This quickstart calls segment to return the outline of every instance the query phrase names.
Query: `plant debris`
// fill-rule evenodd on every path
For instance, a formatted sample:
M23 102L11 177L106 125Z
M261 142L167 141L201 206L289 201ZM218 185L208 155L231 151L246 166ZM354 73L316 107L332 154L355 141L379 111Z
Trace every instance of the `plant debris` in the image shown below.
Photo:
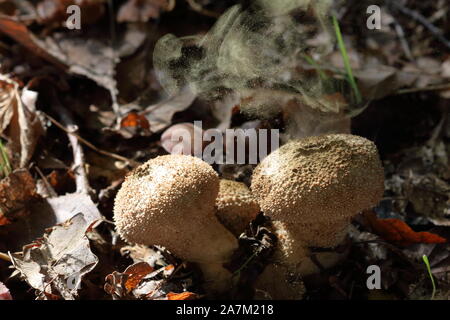
M36 290L37 299L42 300L67 299L72 300L76 298L82 281L83 276L93 270L98 262L98 258L91 252L88 237L87 239L86 234L93 226L94 222L87 222L81 212L64 223L51 228L42 238L24 247L22 254L11 254L12 263L23 279L32 287Z

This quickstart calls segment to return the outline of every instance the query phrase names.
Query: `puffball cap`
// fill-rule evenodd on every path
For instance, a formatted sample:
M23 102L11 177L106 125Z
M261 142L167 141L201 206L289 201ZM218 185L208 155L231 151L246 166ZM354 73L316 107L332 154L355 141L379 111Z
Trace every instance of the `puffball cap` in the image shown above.
M257 216L260 210L259 206L256 200L252 195L248 187L243 183L225 179L220 179L220 186L218 196L216 200L216 215L221 223L236 236L239 236L253 219Z
M384 193L384 172L374 143L362 137L348 134L331 134L290 141L270 154L258 165L253 174L251 188L253 193L265 214L269 215L272 219L290 223L312 223L323 222L332 223L354 216L362 210L370 208L378 203Z
M129 242L147 245L162 245L184 260L195 261L216 260L226 256L236 247L236 242L233 237L217 220L214 214L214 206L219 188L219 179L217 174L210 165L198 158L184 155L165 155L150 160L132 171L125 179L115 199L114 214L117 229L121 237Z

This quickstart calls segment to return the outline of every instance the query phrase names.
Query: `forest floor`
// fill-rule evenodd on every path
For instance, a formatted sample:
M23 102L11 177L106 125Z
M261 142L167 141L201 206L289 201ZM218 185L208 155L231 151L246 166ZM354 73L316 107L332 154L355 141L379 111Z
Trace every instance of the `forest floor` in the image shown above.
M385 171L385 191L383 199L373 211L361 214L353 220L347 240L337 249L347 254L346 259L334 267L303 279L306 288L305 299L368 299L373 300L450 299L450 35L449 2L445 0L425 1L335 1L333 11L343 37L344 48L339 44L337 27L330 22L332 41L319 32L320 24L311 9L292 13L299 27L298 42L278 47L276 39L251 37L259 32L257 23L234 31L248 37L261 52L275 50L276 68L261 55L250 54L244 67L230 63L230 74L217 76L217 70L210 66L209 52L196 42L207 34L210 47L222 36L220 28L211 29L233 5L249 6L249 1L199 0L0 0L0 299L179 299L201 299L204 295L200 274L193 265L181 261L162 249L127 245L117 234L113 220L114 198L126 174L149 159L168 153L161 141L161 134L173 125L201 120L204 128L278 128L285 137L303 137L306 133L291 124L287 105L293 93L281 85L270 87L274 71L286 67L285 79L293 78L301 93L347 106L344 115L351 118L351 133L371 139L378 148ZM243 248L230 265L240 275L234 290L225 294L228 299L253 298L252 281L267 263L267 256L254 254L259 249L245 244L264 241L259 234L248 232L240 237ZM232 166L217 165L215 169L222 175L248 184L254 166ZM275 98L282 105L268 116L265 112L245 113L245 102L257 101L249 107L264 108L265 97ZM369 290L367 284L369 265L379 266L383 273L380 290ZM380 29L369 29L367 7L373 3L381 9ZM181 57L176 48L158 40L169 33L181 38ZM201 89L195 94L177 89L192 81ZM298 46L303 60L288 57ZM312 78L324 85L309 91ZM77 29L77 8L81 9L81 28ZM237 101L233 90L246 94ZM245 50L236 49L237 55L246 55ZM76 5L74 11L66 12L69 5ZM260 217L253 225L263 223Z

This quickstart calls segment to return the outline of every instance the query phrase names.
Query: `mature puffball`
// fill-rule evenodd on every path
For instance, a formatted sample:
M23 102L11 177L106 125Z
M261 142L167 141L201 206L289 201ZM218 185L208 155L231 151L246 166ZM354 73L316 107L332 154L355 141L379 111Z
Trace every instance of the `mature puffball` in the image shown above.
M346 227L349 223L351 218L361 211L377 204L383 195L384 187L384 173L378 154L376 146L370 141L364 138L347 134L332 134L291 141L266 157L254 171L251 188L254 195L258 200L263 212L274 220L278 220L299 230L299 236L306 246L329 247L337 245L342 241L346 233Z
M115 199L114 214L117 229L121 237L129 242L147 245L160 245L165 247L180 258L192 262L198 263L202 270L208 287L213 291L225 290L231 277L228 271L222 267L223 262L227 262L238 245L236 238L216 219L214 206L219 188L219 179L217 174L210 165L198 158L182 155L167 155L155 158L138 167L127 176Z
M306 276L320 271L316 261L324 268L331 267L346 256L336 252L318 252L313 259L309 247L336 247L345 239L351 218L363 210L376 205L382 197L384 189L384 173L375 144L364 138L347 134L331 134L290 141L264 159L253 172L251 188L253 195L257 198L263 212L272 218L272 230L279 239L272 263L269 267L284 270L292 275ZM275 299L298 299L298 294L288 294L279 288L285 288L286 284L278 279L283 276L278 275L276 279L265 271L257 281L256 286L265 287Z
M259 213L260 209L258 204L248 188L244 183L224 179L220 179L220 186L218 196L216 200L216 214L220 222L237 237L243 232L249 224Z

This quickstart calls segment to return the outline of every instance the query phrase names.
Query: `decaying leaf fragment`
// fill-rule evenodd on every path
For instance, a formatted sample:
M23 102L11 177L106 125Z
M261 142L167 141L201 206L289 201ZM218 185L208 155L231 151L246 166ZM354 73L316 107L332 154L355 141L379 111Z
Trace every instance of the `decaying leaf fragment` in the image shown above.
M22 253L18 254L10 254L15 269L19 272L21 277L32 287L37 290L37 300L58 299L63 299L72 300L77 297L81 282L82 277L94 269L98 262L98 258L91 251L88 238L86 236L86 232L90 230L95 223L88 223L85 219L83 214L79 213L69 220L62 224L56 226L47 230L43 237L24 247Z
M0 74L0 133L5 132L10 139L10 147L12 154L12 163L17 167L24 168L32 156L38 139L43 132L42 126L35 109L35 104L37 97L37 93L27 89L19 91L19 84L8 77Z
M200 296L190 291L194 283L192 277L192 273L187 265L174 258L169 252L162 248L156 247L150 247L138 246L136 247L126 247L133 259L135 263L127 267L125 271L121 273L116 271L108 275L105 280L104 290L116 300L189 300L198 299Z
M2 180L0 182L0 226L3 225L8 224L12 218L21 215L27 204L30 201L38 198L35 182L27 169L17 169Z
M175 293L171 292L167 294L168 301L169 300L195 300L199 298L200 297L196 294L191 292Z

